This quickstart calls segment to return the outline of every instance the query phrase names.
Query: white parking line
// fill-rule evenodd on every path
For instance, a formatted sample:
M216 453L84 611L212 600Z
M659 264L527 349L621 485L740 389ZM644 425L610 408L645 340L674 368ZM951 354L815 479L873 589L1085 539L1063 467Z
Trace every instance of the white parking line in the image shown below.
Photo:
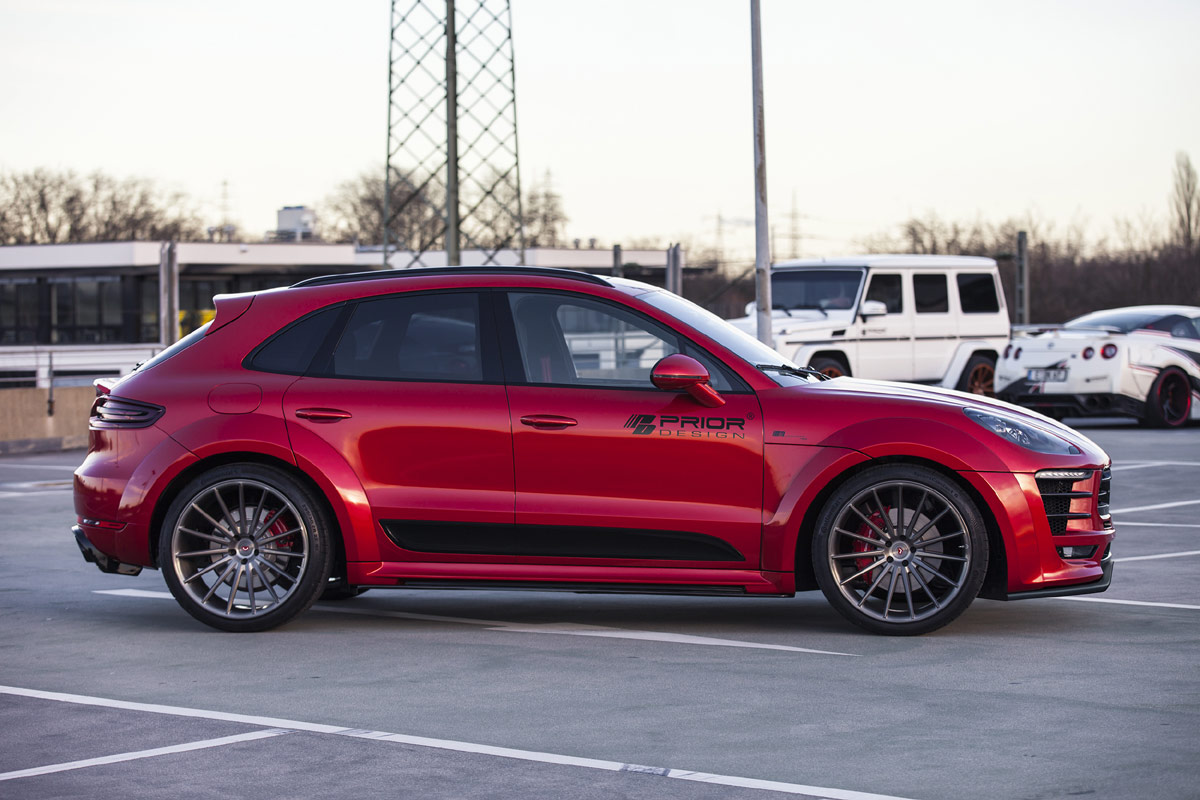
M50 765L8 772L0 774L0 781L5 781L103 765L206 749L289 734L294 731L275 728L247 733L157 748Z
M1117 558L1113 561L1120 562L1151 560L1200 555L1200 550L1187 551L1149 555L1137 556Z
M53 701L152 713L241 723L274 729L337 735L351 738L391 742L413 746L500 757L532 762L581 767L608 771L633 772L682 780L838 800L907 800L896 796L743 777L643 765L544 752L515 749L484 744L344 727L310 722L136 702L45 691L0 685L0 693Z
M1157 527L1178 528L1200 528L1200 524L1186 523L1165 523L1143 522L1138 522L1122 520L1119 525L1124 526Z
M0 462L0 469L10 469L24 471L30 469L35 469L52 470L74 472L78 467L78 465L60 465L38 464L6 463Z
M409 619L484 626L489 630L505 632L554 634L613 638L697 645L773 650L824 655L859 657L854 654L783 645L767 644L675 633L633 630L571 623L516 623L503 621L453 617L318 604L313 609L320 611L381 618ZM173 599L169 592L132 589L96 590L93 593L119 596Z
M1193 505L1200 504L1200 500L1188 500L1184 501L1177 501L1137 507L1115 509L1109 512L1113 514L1155 510Z
M1064 597L1052 598L1059 600L1100 603L1147 607L1184 609L1191 610L1200 610L1200 605L1179 604L1171 603L1126 600L1088 596L1068 596Z
M1114 471L1122 471L1167 466L1177 467L1181 466L1188 467L1200 467L1200 462L1168 461L1155 461L1151 462L1131 463L1114 465L1110 468Z

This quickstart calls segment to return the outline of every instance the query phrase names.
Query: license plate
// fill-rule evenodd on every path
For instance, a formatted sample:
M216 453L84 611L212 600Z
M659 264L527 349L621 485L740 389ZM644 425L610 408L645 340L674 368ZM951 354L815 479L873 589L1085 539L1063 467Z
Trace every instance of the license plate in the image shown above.
M1029 369L1027 375L1027 380L1034 383L1051 382L1065 382L1068 377L1068 369Z

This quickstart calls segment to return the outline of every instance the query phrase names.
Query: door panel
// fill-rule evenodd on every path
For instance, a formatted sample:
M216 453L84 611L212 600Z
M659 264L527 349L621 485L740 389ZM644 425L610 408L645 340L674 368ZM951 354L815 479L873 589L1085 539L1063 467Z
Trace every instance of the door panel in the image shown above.
M864 299L884 302L888 309L887 315L864 318L859 316L856 327L858 338L858 369L854 377L907 381L913 379L913 354L911 296L904 284L904 274L871 272L868 278L868 284Z
M720 567L757 566L761 525L762 470L762 429L757 400L753 395L725 395L726 405L713 409L702 407L686 395L657 391L606 390L527 386L509 387L514 422L527 415L549 415L573 418L578 424L556 429L535 428L515 422L513 432L517 498L516 522L520 526L558 526L562 536L586 536L589 528L620 529L649 532L676 532L679 549L660 547L656 560L677 552L681 560L720 561ZM626 558L643 558L658 545L649 543L630 548ZM718 553L720 541L729 544L742 556Z

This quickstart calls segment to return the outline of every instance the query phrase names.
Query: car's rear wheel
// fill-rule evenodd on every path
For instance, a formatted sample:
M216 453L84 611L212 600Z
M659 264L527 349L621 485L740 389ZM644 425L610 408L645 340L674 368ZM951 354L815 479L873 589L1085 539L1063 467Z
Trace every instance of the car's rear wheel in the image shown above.
M185 485L168 510L161 533L159 561L169 588L181 606L199 621L226 631L262 631L285 623L310 607L327 583L332 564L333 527L324 506L309 489L279 469L257 464L232 464L208 470Z
M1145 411L1142 421L1149 426L1174 428L1184 426L1190 418L1192 395L1189 378L1183 371L1175 367L1168 367L1160 372L1151 387L1145 403Z
M969 359L957 385L958 390L990 397L995 397L995 359L984 355L974 355Z
M988 539L982 518L972 499L955 483L932 469L916 465L892 464L868 469L850 479L828 499L818 519L812 546L813 567L819 586L833 607L850 621L871 632L892 635L917 635L937 629L957 618L973 601L983 583L988 561Z

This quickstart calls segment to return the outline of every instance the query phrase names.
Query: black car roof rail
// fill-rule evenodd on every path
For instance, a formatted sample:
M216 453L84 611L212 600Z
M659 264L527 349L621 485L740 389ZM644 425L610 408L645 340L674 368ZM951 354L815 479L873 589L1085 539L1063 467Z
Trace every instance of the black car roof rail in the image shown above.
M521 275L562 278L606 286L611 285L604 277L584 272L566 269L542 267L492 266L472 266L466 267L422 268L414 269L385 269L314 277L293 284L291 288L328 285L349 282L408 277L420 277L446 275L473 275L490 274Z

